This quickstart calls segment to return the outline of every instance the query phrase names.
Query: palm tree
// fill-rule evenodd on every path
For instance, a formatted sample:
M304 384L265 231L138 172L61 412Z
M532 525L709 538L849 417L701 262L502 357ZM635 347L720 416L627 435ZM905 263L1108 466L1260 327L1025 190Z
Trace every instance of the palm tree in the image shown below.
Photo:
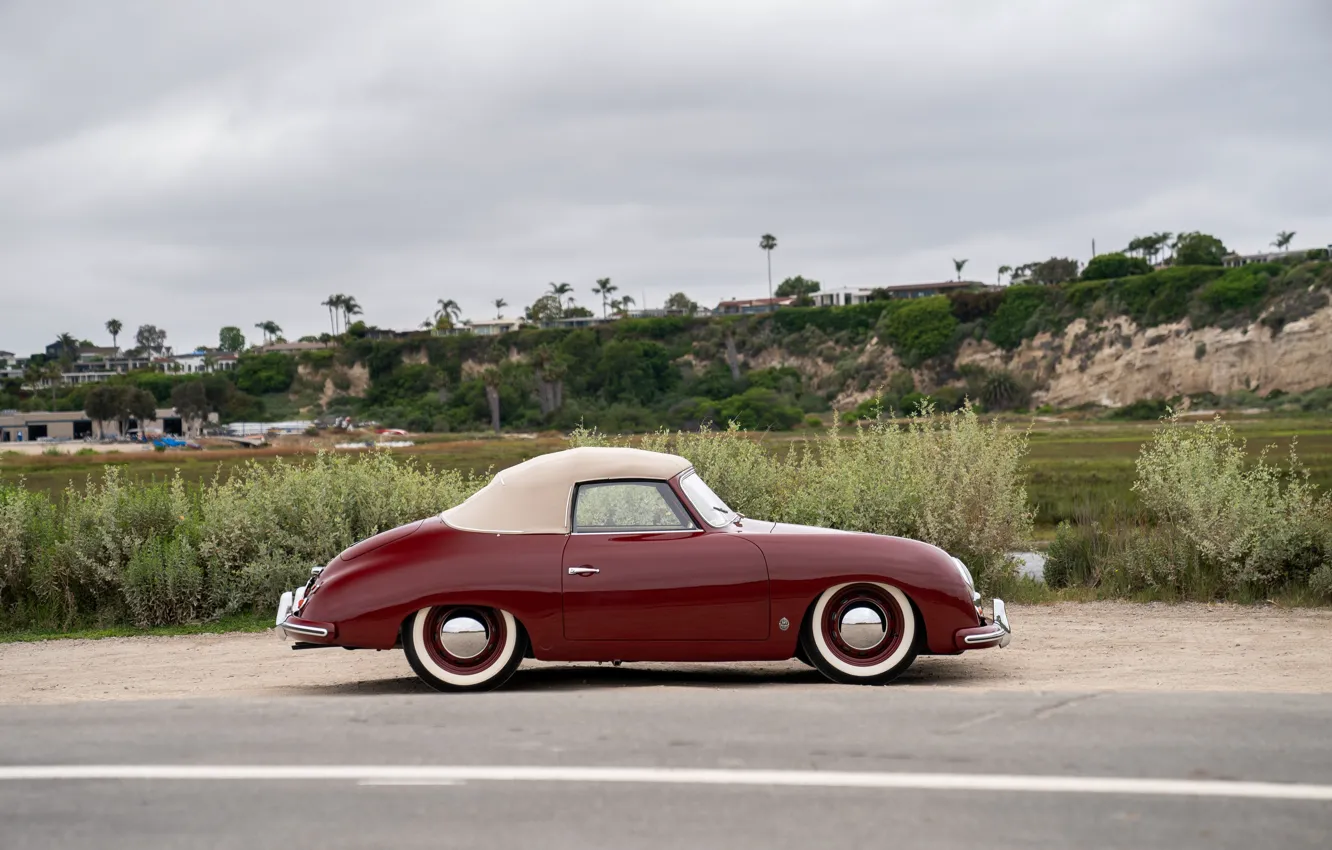
M607 309L608 299L611 294L619 289L618 287L612 284L610 278L598 279L596 283L591 289L594 294L600 295L603 305L603 318L605 318Z
M958 260L954 258L952 261L955 267L957 274L957 280L961 282L961 274L964 267L970 261L967 259Z
M490 410L492 427L495 433L499 434L501 430L501 414L499 389L502 379L502 375L498 366L492 365L486 367L481 376L485 387L485 393Z
M777 246L777 238L771 234L762 234L759 245L761 249L765 251L767 255L767 271L768 275L770 310L775 306L772 303L773 294L772 283L771 260L771 253Z
M568 282L564 282L557 284L552 281L549 285L551 292L557 299L560 304L562 310L564 307L564 297L572 293L573 288ZM569 297L569 305L572 307L573 299Z
M617 299L610 302L610 307L613 312L622 317L626 317L630 306L634 305L635 301L631 296L627 295L619 299Z
M117 337L123 328L123 324L118 320L114 318L106 322L105 327L113 339L113 348L118 349Z
M48 361L41 367L40 378L50 382L52 402L51 409L54 410L55 402L56 387L63 379L63 370L59 361Z
M331 295L323 302L321 302L321 306L325 306L329 312L331 328L331 333L335 336L337 333L336 317L335 310L340 309L343 296L339 295Z
M80 347L78 339L71 334L67 332L59 334L57 341L61 352L60 356L60 360L67 364L72 364L78 357Z
M497 311L496 318L497 320L503 318L502 309L508 305L506 300L502 298L497 298L492 302Z
M453 327L459 320L461 313L460 307L456 301L452 299L439 299L437 303L439 306L435 314L436 323L442 320L446 320L449 327Z
M1002 277L1006 274L1011 274L1013 270L1011 266L1007 265L998 266L997 281L1001 286L1002 282Z
M1296 234L1292 231L1279 231L1276 240L1271 244L1279 250L1285 250L1293 239Z
M267 321L255 323L254 327L261 330L263 340L263 344L267 345L268 339L268 326L272 323Z
M341 306L344 316L344 332L348 329L351 323L351 317L357 315L361 315L363 310L354 297L348 296L345 297L339 296L343 298Z

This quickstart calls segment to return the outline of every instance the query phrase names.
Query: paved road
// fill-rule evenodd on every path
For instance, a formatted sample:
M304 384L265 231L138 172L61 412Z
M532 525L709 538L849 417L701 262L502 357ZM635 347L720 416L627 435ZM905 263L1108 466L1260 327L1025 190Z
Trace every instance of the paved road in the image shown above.
M717 685L716 678L638 676L629 668L528 671L509 692L462 696L390 693L255 699L125 702L0 708L0 848L282 847L543 847L921 847L1326 848L1332 845L1332 800L1173 796L1145 783L1126 794L1079 789L1077 777L1189 780L1214 790L1216 781L1303 783L1332 791L1332 698L1326 695L1039 693L837 687L801 688L744 680ZM251 767L250 774L284 766L494 766L496 778L411 784L373 784L318 771L297 780L255 775L237 779L31 779L27 766L170 765ZM1056 777L1053 788L964 791L980 779L1009 774ZM709 769L707 774L612 773L589 783L572 767ZM538 781L523 781L518 765L561 769ZM945 788L920 788L917 774L946 777ZM860 787L826 787L849 773Z

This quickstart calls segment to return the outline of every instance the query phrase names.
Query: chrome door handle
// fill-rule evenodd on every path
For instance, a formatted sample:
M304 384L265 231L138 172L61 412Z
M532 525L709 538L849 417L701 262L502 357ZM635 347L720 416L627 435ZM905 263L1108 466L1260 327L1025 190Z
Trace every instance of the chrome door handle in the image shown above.
M578 566L574 567L568 567L568 575L586 576L599 573L599 569L588 566Z

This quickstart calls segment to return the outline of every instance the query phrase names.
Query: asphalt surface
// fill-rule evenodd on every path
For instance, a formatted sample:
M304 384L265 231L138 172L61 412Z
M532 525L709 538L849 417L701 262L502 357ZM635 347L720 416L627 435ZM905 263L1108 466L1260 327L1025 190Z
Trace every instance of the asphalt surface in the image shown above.
M970 778L1006 775L1054 777L1055 783L1091 777L1201 781L1295 783L1332 787L1332 698L1327 695L977 692L937 688L788 687L780 682L638 675L629 667L521 670L512 690L476 695L341 693L268 699L157 701L0 707L0 848L307 847L777 848L822 846L1040 848L1332 847L1332 801L1175 795L1153 792L1087 793L1077 790L964 790ZM372 784L353 778L4 778L26 767L70 765L276 768L294 766L493 766L501 776L416 784ZM904 776L958 776L963 788L789 786L764 782L682 779L656 774L648 781L587 781L564 775L520 782L503 775L505 768L672 768L773 772L773 777Z

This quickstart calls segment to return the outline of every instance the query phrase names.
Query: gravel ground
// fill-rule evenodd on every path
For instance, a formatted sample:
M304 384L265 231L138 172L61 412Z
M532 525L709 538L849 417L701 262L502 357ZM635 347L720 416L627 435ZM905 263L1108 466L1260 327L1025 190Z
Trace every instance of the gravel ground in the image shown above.
M1324 642L1332 632L1332 610L1190 604L1172 605L1098 602L1009 607L1016 637L1008 649L971 651L960 656L920 658L900 683L908 687L1051 691L1231 691L1302 693L1332 693L1332 655ZM0 705L200 697L416 693L422 690L400 652L347 652L333 649L293 652L271 633L51 641L0 645ZM802 688L823 686L823 679L798 662L741 664L629 664L615 670L608 665L527 662L510 685L518 688L576 685L698 687L744 684Z

